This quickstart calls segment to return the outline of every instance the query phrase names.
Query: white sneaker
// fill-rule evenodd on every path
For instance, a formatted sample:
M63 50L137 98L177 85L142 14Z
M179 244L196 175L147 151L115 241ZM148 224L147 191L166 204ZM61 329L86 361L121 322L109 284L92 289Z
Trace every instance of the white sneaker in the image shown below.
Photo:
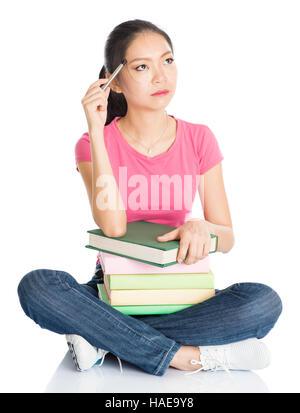
M186 373L186 375L195 373L202 370L226 370L229 374L229 370L251 370L262 369L266 367L270 364L270 353L265 344L256 338L251 338L249 339L224 345L212 346L199 346L200 352L200 361L192 360L189 362L194 365L198 364L203 366L201 368L190 373Z
M76 367L78 371L83 371L87 370L96 364L99 364L102 358L101 366L103 362L105 357L108 351L96 348L89 343L82 337L78 335L71 334L66 336L66 338L69 349Z

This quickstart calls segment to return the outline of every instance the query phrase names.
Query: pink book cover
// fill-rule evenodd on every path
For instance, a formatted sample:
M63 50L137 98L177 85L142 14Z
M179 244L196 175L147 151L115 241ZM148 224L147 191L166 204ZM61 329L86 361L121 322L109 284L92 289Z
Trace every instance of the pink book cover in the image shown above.
M99 258L102 269L105 274L137 274L178 273L208 273L210 269L210 257L208 256L194 264L189 265L182 263L175 264L169 267L159 267L124 257L118 256L114 254L110 254L100 250Z

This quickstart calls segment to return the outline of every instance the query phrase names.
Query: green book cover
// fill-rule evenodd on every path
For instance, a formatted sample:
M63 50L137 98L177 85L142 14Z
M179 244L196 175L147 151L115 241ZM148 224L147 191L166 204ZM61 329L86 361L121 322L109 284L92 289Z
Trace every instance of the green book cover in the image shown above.
M109 250L97 248L89 245L85 245L86 248L95 249L93 250L101 251L120 256L127 258L132 259L149 264L159 267L163 268L164 267L170 266L179 263L176 261L172 262L163 264L161 264L154 262L141 259L134 257L129 256L127 255L114 252L113 252Z
M168 314L176 312L192 306L193 304L182 304L178 305L135 305L131 306L125 305L127 306L111 306L126 315L147 315L164 314ZM103 284L97 284L99 294L99 298L108 305L110 305Z
M166 274L168 273L158 274L106 274L103 276L107 277L109 288L112 290L153 289L186 289L201 288L205 289L214 288L214 274L210 269L209 273L174 273Z
M141 245L165 251L173 249L178 249L180 246L180 240L172 240L164 242L160 242L155 239L158 237L177 228L176 227L141 220L127 223L127 231L125 235L121 237L107 237L100 228L86 231L89 233L133 244ZM177 261L161 264L146 260L107 250L89 245L86 245L85 247L110 253L128 258L133 259L160 267L164 267L177 264ZM211 233L211 239L215 239L215 249L208 253L213 253L217 251L218 243L218 237Z

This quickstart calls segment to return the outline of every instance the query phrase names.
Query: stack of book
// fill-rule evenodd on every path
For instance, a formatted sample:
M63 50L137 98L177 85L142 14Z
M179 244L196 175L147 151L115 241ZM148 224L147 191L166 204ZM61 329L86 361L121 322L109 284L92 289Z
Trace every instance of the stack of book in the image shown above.
M159 314L164 314L176 312L208 299L215 295L214 284L214 275L210 269L209 255L195 264L187 265L183 263L178 263L176 259L179 247L179 240L160 242L156 240L157 237L173 230L176 227L144 221L135 221L127 224L127 232L123 237L115 238L106 236L101 229L89 230L89 244L85 246L100 251L99 256L104 278L104 284L98 284L99 298L121 312L128 315ZM211 235L211 253L217 251L217 239L216 235Z

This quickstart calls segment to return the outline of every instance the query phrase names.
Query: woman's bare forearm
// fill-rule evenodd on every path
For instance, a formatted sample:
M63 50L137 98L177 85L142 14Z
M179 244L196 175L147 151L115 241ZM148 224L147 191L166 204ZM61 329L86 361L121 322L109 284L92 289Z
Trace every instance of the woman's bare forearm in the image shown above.
M232 227L214 224L208 221L205 221L208 226L210 233L218 236L218 246L217 250L221 252L226 253L230 251L233 248L234 244L234 235Z
M102 131L98 132L89 131L90 140L90 144L92 163L92 202L93 216L96 223L103 231L107 236L118 237L124 235L126 232L127 217L125 207L116 182L107 152L104 140L104 135Z

